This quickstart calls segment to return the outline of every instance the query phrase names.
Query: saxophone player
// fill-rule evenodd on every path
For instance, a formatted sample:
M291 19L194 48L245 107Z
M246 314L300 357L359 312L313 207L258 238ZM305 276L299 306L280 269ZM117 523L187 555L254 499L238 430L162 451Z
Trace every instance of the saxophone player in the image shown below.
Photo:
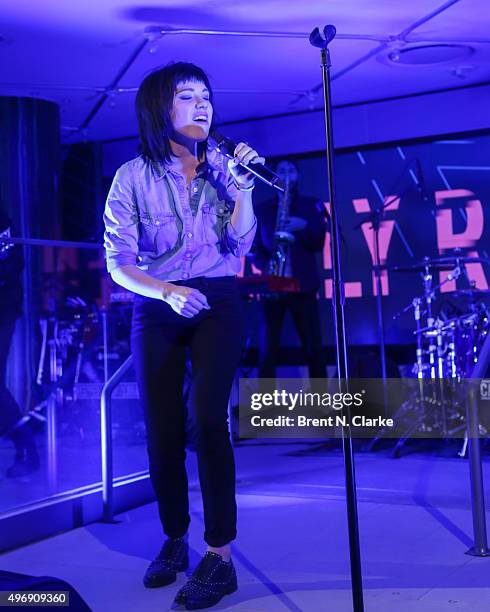
M299 281L299 292L282 294L262 301L265 325L261 329L258 372L260 378L275 378L282 328L286 312L290 311L304 354L311 378L324 378L326 373L322 350L321 330L317 294L320 284L320 276L316 257L323 249L327 227L327 216L323 204L314 198L302 196L298 190L299 173L296 164L289 160L281 160L276 167L276 172L287 185L286 195L281 195L258 206L256 213L258 225L254 251L254 265L265 274L275 274L294 277Z

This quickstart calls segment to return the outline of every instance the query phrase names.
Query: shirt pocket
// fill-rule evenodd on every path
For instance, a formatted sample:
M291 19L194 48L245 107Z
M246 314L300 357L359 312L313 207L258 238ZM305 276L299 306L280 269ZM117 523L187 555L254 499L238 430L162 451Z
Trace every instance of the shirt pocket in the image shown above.
M167 213L145 214L140 216L140 229L139 246L140 252L151 253L158 256L174 248L177 244L179 235L176 222L176 217L172 212Z
M204 204L202 208L202 214L203 234L204 242L208 244L216 244L221 241L225 224L229 220L231 213L225 203L219 202L215 204Z

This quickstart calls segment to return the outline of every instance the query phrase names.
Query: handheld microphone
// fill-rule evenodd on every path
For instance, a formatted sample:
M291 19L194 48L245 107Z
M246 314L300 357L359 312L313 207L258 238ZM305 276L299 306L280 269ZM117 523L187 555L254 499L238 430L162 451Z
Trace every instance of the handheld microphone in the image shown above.
M285 192L285 185L278 175L276 174L266 166L262 164L238 164L240 165L266 184L280 191ZM233 159L236 146L234 142L214 130L209 135L209 141L211 146L215 148L229 159Z

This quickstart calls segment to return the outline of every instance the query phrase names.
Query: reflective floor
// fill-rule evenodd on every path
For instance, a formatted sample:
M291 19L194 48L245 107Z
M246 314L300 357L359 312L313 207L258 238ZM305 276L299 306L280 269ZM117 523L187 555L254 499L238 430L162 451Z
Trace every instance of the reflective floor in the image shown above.
M343 464L341 451L318 444L279 443L268 445L251 442L236 447L238 474L239 534L233 552L239 580L239 590L222 601L216 609L246 612L273 612L282 610L313 612L324 610L347 612L351 610L351 599L345 502L343 494ZM453 454L454 447L445 449L445 457L430 450L393 459L384 451L356 454L357 477L366 610L374 612L405 612L488 611L490 598L490 558L476 558L464 554L472 542L468 463ZM120 514L117 525L93 524L0 556L0 569L34 575L52 575L69 581L95 611L122 610L167 610L185 577L181 574L176 584L157 590L143 588L141 579L147 565L160 548L162 538L155 503ZM196 564L203 549L203 519L194 456L189 457L192 517L190 540L192 549L191 568ZM487 500L490 496L490 467L486 458L484 464Z
M14 461L15 449L11 441L5 438L0 438L0 514L32 502L36 502L60 493L64 493L101 482L101 459L100 420L98 404L91 402L83 426L70 424L69 427L60 427L56 436L54 445L42 427L33 426L35 445L40 461L40 468L25 476L8 479L5 474ZM127 410L122 411L120 402L114 401L113 452L115 477L131 474L147 469L147 460L144 425L135 412L133 423L129 424L126 419ZM122 405L122 408L137 410L137 406Z

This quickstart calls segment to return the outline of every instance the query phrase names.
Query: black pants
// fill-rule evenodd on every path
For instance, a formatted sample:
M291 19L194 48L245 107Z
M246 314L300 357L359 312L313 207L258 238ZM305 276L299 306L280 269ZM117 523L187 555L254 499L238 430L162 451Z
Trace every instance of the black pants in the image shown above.
M137 296L134 307L131 340L137 380L146 421L150 477L156 494L163 531L169 537L176 538L185 535L189 525L188 481L185 466L185 413L183 403L183 388L187 347L189 348L192 370L188 407L193 425L204 511L205 528L204 539L211 546L223 546L236 537L235 465L228 427L228 400L234 376L239 363L242 343L242 306L235 277L200 278L174 283L196 288L205 294L211 309L201 311L193 318L186 318L174 312L167 303Z
M309 372L310 378L326 378L326 371L322 351L321 330L317 298L315 291L280 296L278 299L267 299L263 300L265 324L262 330L260 343L259 378L275 378L282 329L285 315L288 310L291 312L294 324L301 342Z
M15 329L15 320L6 322L0 322L0 435L5 435L9 434L15 425L22 417L21 411L16 401L6 386L6 371L7 359L13 334Z

